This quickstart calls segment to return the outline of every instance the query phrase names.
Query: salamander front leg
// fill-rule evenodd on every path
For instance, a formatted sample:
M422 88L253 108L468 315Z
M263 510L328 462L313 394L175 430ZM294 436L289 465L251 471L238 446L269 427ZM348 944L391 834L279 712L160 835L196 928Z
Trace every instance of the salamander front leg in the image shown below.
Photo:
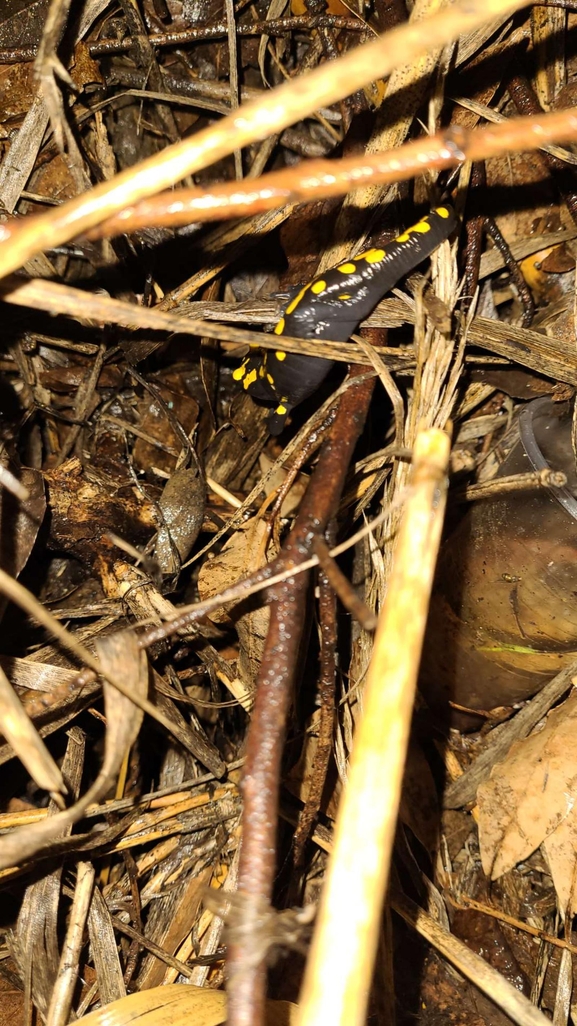
M284 428L287 418L293 407L287 400L283 398L271 413L267 421L269 430L272 436L278 436Z

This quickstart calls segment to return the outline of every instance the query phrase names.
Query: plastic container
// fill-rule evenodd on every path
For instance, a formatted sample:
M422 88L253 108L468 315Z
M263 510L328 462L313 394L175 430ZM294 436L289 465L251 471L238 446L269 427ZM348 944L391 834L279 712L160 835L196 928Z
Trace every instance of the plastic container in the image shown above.
M421 688L430 705L445 713L458 727L477 726L480 720L454 708L486 710L512 705L533 695L566 664L577 657L577 474L571 438L571 411L568 404L556 404L549 397L537 399L523 408L518 419L518 440L502 464L498 478L548 467L566 473L567 488L552 490L538 486L534 491L509 492L499 498L476 501L443 546L440 556L422 664Z

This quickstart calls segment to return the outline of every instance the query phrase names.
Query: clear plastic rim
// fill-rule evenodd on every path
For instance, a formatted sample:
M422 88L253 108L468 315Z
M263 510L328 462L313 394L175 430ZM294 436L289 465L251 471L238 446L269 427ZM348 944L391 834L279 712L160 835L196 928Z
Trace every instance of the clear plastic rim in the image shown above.
M524 406L519 417L519 427L520 439L529 460L534 470L539 471L546 469L552 469L542 452L536 438L533 423L534 415L546 406L550 406L550 399L546 397L541 397ZM571 517L577 520L577 500L567 487L549 489L550 494L561 504Z

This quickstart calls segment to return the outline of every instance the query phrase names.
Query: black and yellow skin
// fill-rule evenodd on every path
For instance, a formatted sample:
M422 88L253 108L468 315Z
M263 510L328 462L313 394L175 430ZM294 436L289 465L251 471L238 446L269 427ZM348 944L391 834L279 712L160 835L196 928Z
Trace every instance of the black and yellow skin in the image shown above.
M450 206L439 206L384 247L370 249L316 277L297 293L288 303L275 329L276 334L305 339L347 341L383 297L401 278L424 260L451 234L457 223L456 215ZM284 352L279 344L279 350L267 350L263 354L247 358L233 375L254 398L276 404L269 418L269 429L273 435L279 434L291 409L312 394L330 371L333 362L326 359Z

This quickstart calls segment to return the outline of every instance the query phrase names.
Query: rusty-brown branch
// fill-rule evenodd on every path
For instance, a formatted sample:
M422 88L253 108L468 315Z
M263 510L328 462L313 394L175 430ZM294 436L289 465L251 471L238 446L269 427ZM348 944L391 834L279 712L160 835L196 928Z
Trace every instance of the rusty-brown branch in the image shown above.
M450 7L439 11L423 22L400 25L384 35L353 49L336 60L326 62L312 71L263 94L259 99L245 104L209 127L101 183L84 195L80 195L40 216L0 225L0 275L6 275L17 269L37 253L66 242L91 229L133 204L154 195L238 149L265 138L366 85L372 80L389 75L394 69L498 17L504 18L525 6L528 0L459 0ZM577 115L573 115L574 128L577 132Z
M242 935L246 942L234 941L229 946L229 1026L258 1026L263 1022L266 975L265 967L251 959L264 906L270 904L275 868L279 776L285 728L304 617L308 574L298 574L292 579L271 589L271 619L249 734L243 782L244 810L244 831L238 885L243 913ZM313 538L322 532L337 509L350 460L363 427L374 382L365 380L343 394L331 434L325 443L293 529L283 547L280 558L285 565L296 567L310 557ZM359 368L353 368L351 374L359 373Z
M378 185L403 181L430 171L455 167L468 160L479 161L514 152L534 150L550 143L577 140L577 115L573 109L515 119L473 130L455 126L431 136L426 136L384 153L366 154L336 161L322 160L303 162L295 167L267 174L246 184L231 182L200 188L179 190L145 200L105 221L89 234L91 239L136 231L141 228L156 226L175 227L203 221L251 215L285 205L340 195L368 184Z

